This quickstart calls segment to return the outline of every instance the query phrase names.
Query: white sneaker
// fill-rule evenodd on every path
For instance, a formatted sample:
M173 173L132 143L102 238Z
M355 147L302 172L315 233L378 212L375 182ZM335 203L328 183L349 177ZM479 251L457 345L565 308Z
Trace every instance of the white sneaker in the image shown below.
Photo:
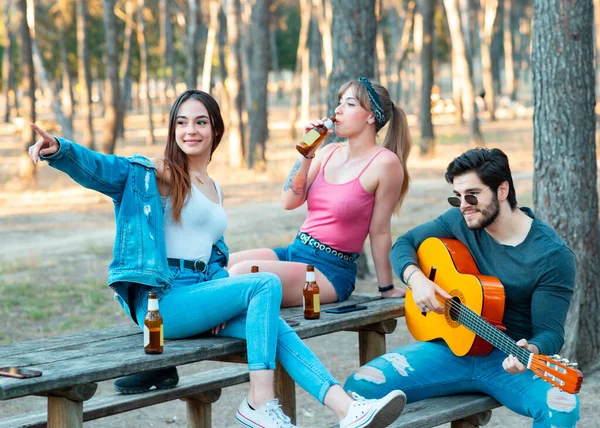
M236 414L236 419L243 425L252 428L277 428L281 427L286 428L296 428L296 426L291 423L291 419L285 415L279 405L278 399L269 400L257 409L252 409L249 405L247 399L244 399L239 408Z
M389 426L392 423L401 415L406 403L406 397L404 393L398 389L389 393L384 397L380 399L373 399L367 400L352 391L352 397L356 400L351 405L347 414L340 422L340 428L358 428L366 427L381 428Z

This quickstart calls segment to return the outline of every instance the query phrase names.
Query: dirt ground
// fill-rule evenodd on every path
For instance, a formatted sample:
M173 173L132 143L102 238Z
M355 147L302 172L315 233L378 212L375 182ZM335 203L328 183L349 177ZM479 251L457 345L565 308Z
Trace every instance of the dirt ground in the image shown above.
M0 125L0 297L0 344L104 327L128 322L105 285L114 235L112 204L106 197L78 187L63 175L42 164L38 169L38 183L33 187L23 187L15 177L19 167L20 144L13 125ZM226 239L232 251L254 248L284 245L291 241L305 214L304 208L285 212L278 203L279 190L294 161L295 152L286 131L284 111L274 113L266 163L256 171L230 170L223 159L227 153L226 139L216 153L210 172L224 190L229 222ZM418 156L418 147L414 147L409 166L413 181L401 213L392 222L394 239L409 228L435 217L446 209L449 188L443 179L443 171L452 158L469 148L464 130L458 129L441 117L436 119L438 149L435 157L425 159ZM488 147L500 147L510 156L520 206L532 206L533 140L531 118L526 117L482 125ZM358 346L355 333L348 332L307 340L308 344L341 383L358 367ZM186 426L185 404L180 400L84 424L90 427L139 427ZM332 413L298 388L297 397L298 425L305 427L327 427L337 423ZM214 427L236 426L234 414L247 389L247 384L225 389L221 398L213 407ZM600 427L596 405L600 400L600 373L585 378L580 396L582 407L581 427ZM160 155L163 146L143 146L143 119L141 115L128 118L125 146L121 145L117 153L127 155L138 152L150 156ZM0 403L0 415L4 416L45 409L44 398L25 398ZM489 427L529 427L530 421L505 409L495 410ZM413 341L401 320L396 332L388 337L388 349L393 349ZM184 375L221 364L206 362L180 367L180 374ZM357 283L357 292L376 292L375 282L372 278ZM99 384L98 395L112 391L112 381ZM157 131L159 140L167 134L163 124Z

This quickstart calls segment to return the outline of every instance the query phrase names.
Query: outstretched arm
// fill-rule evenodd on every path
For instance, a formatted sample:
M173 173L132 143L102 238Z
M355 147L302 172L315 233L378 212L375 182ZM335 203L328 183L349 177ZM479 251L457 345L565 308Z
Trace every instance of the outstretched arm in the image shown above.
M117 202L121 199L130 168L130 162L125 158L113 155L106 155L95 152L70 141L52 136L35 124L30 125L40 136L36 143L30 147L29 154L34 163L37 163L38 159L47 160L51 166L67 174L78 183L83 186L107 195Z

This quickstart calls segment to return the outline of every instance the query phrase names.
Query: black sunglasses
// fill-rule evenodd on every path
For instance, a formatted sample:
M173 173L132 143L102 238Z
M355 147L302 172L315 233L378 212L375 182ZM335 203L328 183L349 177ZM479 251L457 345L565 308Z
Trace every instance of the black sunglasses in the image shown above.
M466 203L473 206L477 205L478 203L477 195L472 194L468 194L463 196ZM461 197L457 196L452 196L447 199L450 205L454 207L460 207L461 203ZM489 186L483 190L478 194L482 194L485 190L489 189Z

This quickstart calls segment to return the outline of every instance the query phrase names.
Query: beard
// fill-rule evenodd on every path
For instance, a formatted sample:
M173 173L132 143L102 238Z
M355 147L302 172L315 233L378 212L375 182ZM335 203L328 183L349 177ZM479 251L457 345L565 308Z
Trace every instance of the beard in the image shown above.
M486 206L479 210L480 214L480 218L469 223L469 221L465 219L467 226L470 230L480 230L487 227L493 223L499 215L500 207L499 202L495 196L490 203Z

